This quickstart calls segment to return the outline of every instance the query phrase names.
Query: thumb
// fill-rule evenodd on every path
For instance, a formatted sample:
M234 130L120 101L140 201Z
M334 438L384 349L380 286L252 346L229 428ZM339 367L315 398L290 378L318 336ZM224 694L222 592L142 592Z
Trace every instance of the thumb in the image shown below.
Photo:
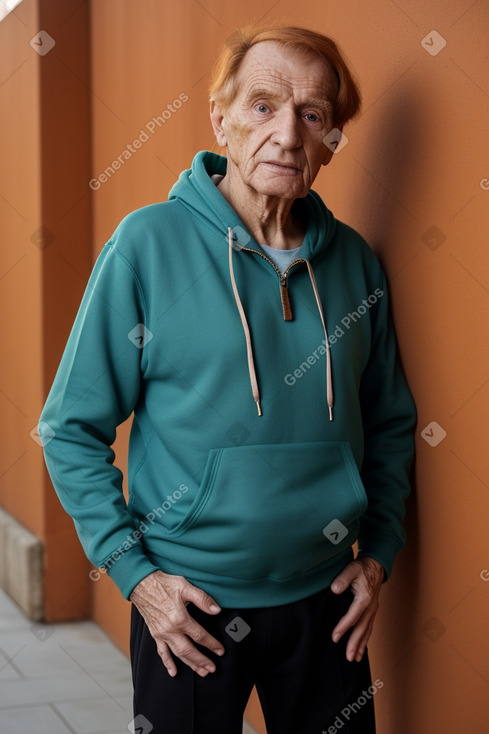
M349 587L356 576L357 572L353 564L348 564L339 575L335 578L331 584L331 590L336 594L341 594Z
M182 598L186 603L191 602L200 609L205 612L215 614L221 611L221 609L215 600L203 590L193 585L187 581L182 592Z

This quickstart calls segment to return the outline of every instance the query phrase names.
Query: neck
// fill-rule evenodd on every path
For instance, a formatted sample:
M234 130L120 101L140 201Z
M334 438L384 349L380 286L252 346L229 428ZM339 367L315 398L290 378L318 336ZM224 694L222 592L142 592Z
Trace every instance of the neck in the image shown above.
M291 212L294 200L260 194L250 187L233 179L227 173L218 185L219 191L236 212L256 241L283 250L293 249L301 245L304 237L306 228Z

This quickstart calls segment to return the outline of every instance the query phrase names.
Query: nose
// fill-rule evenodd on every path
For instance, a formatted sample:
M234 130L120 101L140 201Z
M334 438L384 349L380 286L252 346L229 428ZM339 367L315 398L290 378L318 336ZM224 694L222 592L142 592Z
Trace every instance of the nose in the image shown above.
M284 106L274 118L275 128L274 132L271 138L272 142L278 143L284 149L290 150L300 147L302 143L299 126L300 126L300 121L295 110L285 107Z

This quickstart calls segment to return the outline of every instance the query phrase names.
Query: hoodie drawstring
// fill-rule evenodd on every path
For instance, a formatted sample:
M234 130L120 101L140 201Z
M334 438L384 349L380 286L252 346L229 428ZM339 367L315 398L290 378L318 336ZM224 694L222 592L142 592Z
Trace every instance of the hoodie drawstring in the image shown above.
M334 400L332 383L331 364L330 346L327 331L323 310L318 291L314 273L310 262L306 259L306 264L314 293L323 328L325 338L326 358L326 372L327 394L327 401L329 413L329 420L333 421L333 406Z
M258 415L262 417L261 401L256 372L250 331L246 317L239 294L235 279L233 265L233 231L231 227L228 227L229 257L229 262L230 278L234 296L241 320L247 347L248 368L253 398L257 406ZM327 401L329 413L329 420L333 421L333 407L334 401L332 381L330 348L324 315L313 270L309 261L305 260L316 301L322 324L325 338L326 358Z
M235 280L233 266L233 249L232 245L233 241L233 236L232 229L228 226L229 248L229 261L230 277L234 296L241 320L245 335L247 348L248 368L253 397L256 404L259 416L262 416L262 412L260 400L260 396L254 361L250 330L247 321L237 287Z

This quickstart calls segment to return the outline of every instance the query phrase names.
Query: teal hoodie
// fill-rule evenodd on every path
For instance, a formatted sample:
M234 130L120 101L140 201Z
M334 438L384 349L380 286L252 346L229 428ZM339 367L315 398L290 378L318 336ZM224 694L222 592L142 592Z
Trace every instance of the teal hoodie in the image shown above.
M259 607L289 603L324 589L353 557L352 545L358 538L359 554L377 559L389 575L396 553L404 545L403 517L413 451L414 405L397 359L395 335L389 313L386 280L377 259L360 235L334 217L314 191L294 202L292 212L308 226L299 254L282 276L209 177L226 172L226 158L202 150L172 188L167 201L138 209L125 217L98 255L38 426L48 471L65 510L71 515L88 558L111 576L127 599L138 582L157 569L184 577L213 596L222 607ZM113 465L116 427L134 412L128 454L128 502L123 497L121 471Z

